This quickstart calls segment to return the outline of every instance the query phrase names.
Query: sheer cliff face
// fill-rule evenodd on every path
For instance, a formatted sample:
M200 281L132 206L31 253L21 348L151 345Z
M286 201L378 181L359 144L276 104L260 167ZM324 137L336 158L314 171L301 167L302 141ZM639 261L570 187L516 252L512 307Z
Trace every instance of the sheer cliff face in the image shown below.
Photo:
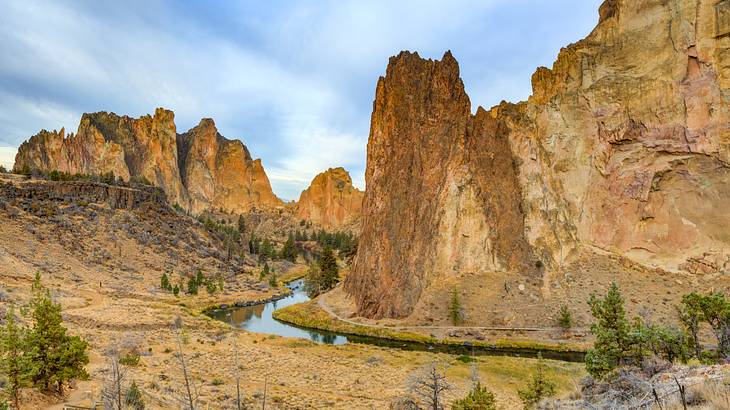
M153 116L144 116L138 119L104 112L83 115L76 135L65 135L64 129L59 132L42 131L22 144L16 157L15 167L48 171L55 170L72 173L102 174L110 171L126 180L132 177L143 177L164 190L170 202L197 213L210 208L223 209L230 212L244 212L255 206L266 207L279 205L259 160L252 160L246 147L238 141L230 141L219 135L212 120L202 120L200 124L185 134L177 135L173 112L159 108Z
M326 228L339 228L355 222L360 217L364 192L353 187L351 178L348 172L342 168L331 168L316 176L306 190L302 192L296 207L296 214L299 219L309 220Z
M355 297L362 315L374 317L408 316L421 295L433 281L459 271L502 271L508 274L533 276L569 264L580 248L614 253L648 266L699 273L730 272L730 181L730 18L730 2L609 0L600 9L600 24L587 38L562 50L552 69L539 68L533 77L533 94L527 102L499 106L472 116L453 56L447 53L441 61L426 61L406 52L391 60L385 77L378 82L369 142L362 234L353 270L346 280L346 290Z
M280 200L273 194L269 181L261 165L261 161L252 159L248 150L239 140L228 140L219 134L212 119L202 119L198 126L183 134L177 136L180 156L180 167L184 184L187 188L192 212L197 213L210 208L219 208L238 213L245 212L256 206L263 207L273 207L281 204Z
M361 313L375 317L407 315L424 289L437 277L472 270L518 269L529 265L531 250L525 239L515 167L504 127L482 110L473 118L470 113L470 104L459 75L458 64L448 52L441 61L422 60L418 55L404 52L390 60L386 76L378 81L369 141L366 177L367 189L364 202L359 250L351 274L347 279L346 289L356 297Z

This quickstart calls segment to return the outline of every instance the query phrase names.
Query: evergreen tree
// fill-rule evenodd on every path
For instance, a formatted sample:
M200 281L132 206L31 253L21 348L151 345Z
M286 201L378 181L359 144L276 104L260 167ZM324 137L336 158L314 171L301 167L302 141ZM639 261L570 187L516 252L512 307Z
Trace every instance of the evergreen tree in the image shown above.
M449 307L449 317L453 325L460 325L463 321L463 309L458 292L454 289L451 293L451 297Z
M294 236L290 233L287 240L283 246L280 252L280 258L288 260L291 262L295 262L297 257L297 250L294 243Z
M36 274L36 280L33 285L34 295L31 304L32 310L33 327L28 336L26 343L29 355L29 372L30 378L36 386L41 386L46 389L50 388L51 384L55 384L59 393L63 393L63 383L74 378L85 379L89 377L84 367L89 361L86 351L88 344L77 336L68 336L66 328L62 326L61 306L50 299L49 293L40 283L40 276Z
M333 251L330 247L324 247L321 257L319 261L319 266L321 277L320 283L323 291L331 289L339 282L339 269Z
M558 326L565 330L571 329L573 323L572 314L567 305L562 305L559 312L558 322Z
M278 285L276 274L274 271L272 271L269 276L269 285L272 287L277 287Z
M702 319L709 324L717 340L717 351L721 358L728 358L730 355L730 304L723 294L715 293L706 296L702 296L700 302L700 309L702 313Z
M198 283L196 279L197 278L190 278L188 281L188 286L187 293L191 295L197 295L198 293Z
M173 287L172 291L175 297L176 295L176 298L179 294L180 288L177 284Z
M630 356L632 347L632 341L630 335L630 325L626 317L623 298L616 284L613 282L605 298L600 299L593 293L588 302L591 308L591 312L596 321L591 326L591 332L595 337L594 348L588 351L586 358L586 369L594 376L600 377L617 367L623 365Z
M0 374L4 374L7 378L9 396L12 401L15 408L20 410L20 396L19 391L27 382L28 363L26 355L24 351L25 343L25 330L17 324L15 316L15 311L12 305L6 314L6 324L0 331Z
M677 311L680 321L684 327L688 335L691 346L694 350L695 355L698 360L701 360L702 356L702 346L699 340L699 330L702 319L702 311L701 306L702 296L693 292L683 296L681 305L677 307Z
M243 216L244 215L239 215L238 222L237 226L239 234L242 235L245 233L246 229L245 220Z
M262 279L270 274L270 270L269 266L267 262L265 262L261 272L260 275L260 279Z
M547 378L545 373L546 367L542 358L541 354L538 354L538 361L535 373L525 389L518 391L518 395L523 402L526 409L534 408L542 399L555 395L556 389L555 383Z
M199 269L197 272L195 279L196 283L198 286L202 285L205 281L204 275L203 274L201 270Z
M161 280L161 288L164 290L171 290L171 287L169 279L165 272L163 274Z
M139 388L134 380L128 388L125 394L125 404L134 410L144 410L145 406L141 390Z
M455 401L452 406L452 410L496 410L496 406L494 394L485 387L484 388L478 380L477 382L465 398Z

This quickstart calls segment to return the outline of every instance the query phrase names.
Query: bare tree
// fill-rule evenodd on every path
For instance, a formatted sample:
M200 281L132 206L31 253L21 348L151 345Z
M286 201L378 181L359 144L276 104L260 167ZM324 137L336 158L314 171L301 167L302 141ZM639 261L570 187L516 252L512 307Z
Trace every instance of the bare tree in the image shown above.
M445 408L444 397L445 393L454 387L447 381L445 373L447 368L446 364L440 364L436 362L432 362L413 373L409 378L409 390L417 399L422 405L431 410L442 410Z
M123 398L125 389L127 368L120 364L120 356L119 351L116 347L112 347L108 353L108 358L107 379L102 390L102 398L105 409L124 410L123 406L124 400Z
M237 341L236 334L234 331L233 336L234 362L234 370L236 382L236 396L237 410L241 410L245 408L245 405L241 402L240 381L240 375L239 354L237 346Z
M178 351L177 358L180 363L184 386L184 391L182 397L182 401L185 409L190 410L195 410L198 397L197 389L190 377L183 350L183 345L187 343L187 339L183 333L182 319L178 316L175 320L173 327L176 333Z

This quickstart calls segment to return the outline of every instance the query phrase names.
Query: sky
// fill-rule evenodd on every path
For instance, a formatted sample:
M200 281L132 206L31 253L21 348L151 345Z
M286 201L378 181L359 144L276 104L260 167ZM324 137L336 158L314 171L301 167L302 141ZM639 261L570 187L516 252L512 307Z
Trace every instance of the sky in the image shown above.
M417 51L422 57L438 59L449 49L460 63L461 74L475 111L478 106L491 107L503 100L517 102L529 97L531 75L538 66L551 66L561 48L586 36L597 24L600 0L380 0L202 1L0 0L0 163L10 168L18 145L41 129L75 131L82 112L110 111L135 117L153 113L157 106L175 111L177 129L181 134L206 117L214 118L220 133L230 139L240 139L264 165L275 193L285 199L296 199L317 173L339 165L350 171L355 185L363 189L367 139L376 83L385 70L389 57L403 50Z

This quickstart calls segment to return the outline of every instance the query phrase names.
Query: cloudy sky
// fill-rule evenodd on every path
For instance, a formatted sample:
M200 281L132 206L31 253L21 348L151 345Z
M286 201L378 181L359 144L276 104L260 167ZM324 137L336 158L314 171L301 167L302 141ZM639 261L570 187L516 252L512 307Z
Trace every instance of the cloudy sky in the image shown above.
M597 24L599 0L403 0L192 1L0 0L0 163L11 167L17 145L42 128L75 130L82 112L109 111L139 117L161 106L175 111L178 133L195 126L201 117L213 117L222 135L243 140L255 157L261 157L277 195L293 200L317 173L331 166L343 166L350 171L357 186L364 187L365 152L376 80L384 73L388 58L402 50L418 51L421 56L439 59L449 48L457 59L474 109L479 105L489 107L503 100L520 101L530 94L530 76L537 66L551 66L560 48L585 36Z

